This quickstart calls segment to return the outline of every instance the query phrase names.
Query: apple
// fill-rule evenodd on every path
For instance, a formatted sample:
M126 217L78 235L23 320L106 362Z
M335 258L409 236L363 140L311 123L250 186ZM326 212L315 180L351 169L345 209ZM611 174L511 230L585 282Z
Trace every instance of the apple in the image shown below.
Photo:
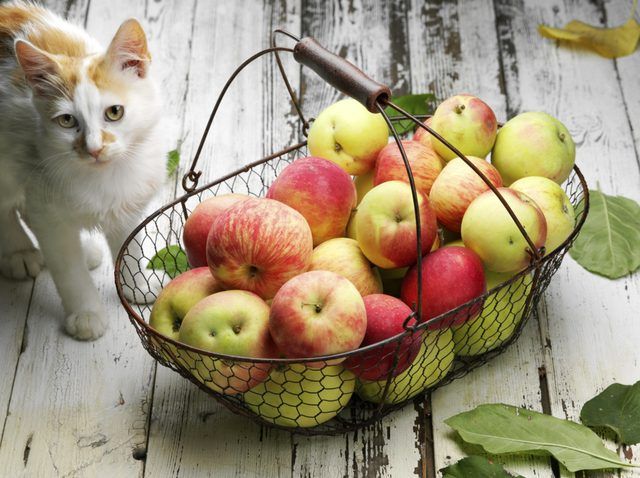
M525 112L509 120L499 131L492 153L492 164L498 169L506 186L521 178L529 176L541 176L549 178L559 184L563 183L568 177L575 163L575 145L568 130L560 121L544 112Z
M356 209L352 211L351 217L347 226L346 233L346 237L352 239L357 240L356 233L356 221L357 209Z
M435 180L443 168L443 161L433 150L425 146L421 142L415 141L402 141L401 143L407 157L413 175L416 188L424 193L428 195ZM374 185L378 185L386 181L397 180L403 181L409 184L409 180L405 165L399 148L396 142L392 142L383 148L378 155L375 168Z
M362 175L354 177L354 181L353 179L357 194L357 204L359 204L368 191L374 187L374 182L373 184L375 169L373 169L368 172Z
M324 423L337 415L348 403L355 389L356 380L353 374L340 365L333 365L318 369L299 364L292 364L284 367L275 367L267 380L245 393L242 398L247 407L267 422L286 427L312 427Z
M396 376L409 367L419 352L421 341L421 333L408 334L403 338L348 357L344 363L345 367L353 372L358 378L366 380L379 380L385 378L391 373ZM405 332L403 324L412 313L412 309L398 299L385 294L374 294L364 297L367 322L366 332L361 347L371 345L396 336ZM397 351L397 362L393 371L395 356ZM415 325L415 319L411 319L409 325Z
M525 194L535 201L536 204L544 214L547 226L547 233L545 245L547 254L554 250L564 242L573 231L575 224L575 213L570 200L564 190L554 181L544 177L534 176L530 176L515 181L510 187Z
M352 175L359 175L364 174L373 169L378 152L388 143L389 130L382 115L369 112L362 104L352 98L348 98L337 102L322 111L311 125L308 136L308 146L310 154L330 160L342 167L346 172Z
M469 206L463 218L461 229L462 237L465 246L477 253L484 263L486 268L494 272L516 272L528 266L531 259L528 243L503 205L495 194L491 191L487 191L476 198ZM542 212L532 199L523 193L503 187L498 189L503 197L525 229L534 245L538 249L544 246L547 232L546 220Z
M252 292L237 290L228 290L216 293L203 299L191 308L185 317L179 331L179 340L184 344L207 351L222 354L265 359L278 357L278 353L269 333L269 306L258 296ZM215 359L202 355L195 359L189 353L183 359L198 379L207 386L218 393L233 395L245 392L267 378L271 367L269 363L256 363Z
M522 318L527 297L531 291L532 279L531 274L525 274L507 286L490 294L485 301L482 312L478 317L452 329L456 355L465 356L473 356L485 353L498 347L511 337ZM497 273L486 270L487 289L491 290L512 278L513 273Z
M312 234L308 224L302 215L291 207L271 199L251 198L233 205L222 213L212 225L207 241L207 260L212 274L225 288L247 290L255 293L264 299L271 299L280 287L291 278L307 270L310 263L313 246Z
M396 268L412 265L417 259L417 238L414 206L411 188L408 184L401 181L389 181L376 186L366 194L358 208L355 226L356 238L365 256L376 265L383 268ZM435 214L430 206L426 195L417 190L421 227L421 245L423 254L430 250L437 234L437 226Z
M335 354L356 349L361 343L366 333L366 312L363 300L356 287L347 279L333 272L325 271L310 271L295 277L282 286L273 299L269 319L269 327L272 336L281 353L290 358L301 358Z
M412 139L414 141L419 141L429 148L434 149L430 138L431 134L427 130L423 128L418 126L415 130ZM432 117L428 117L423 123L427 126L432 127Z
M403 268L387 269L379 269L380 274L383 286L383 292L388 295L399 298L400 296L401 284L409 268L407 267L401 267Z
M382 284L378 269L373 267L361 251L356 240L348 238L337 238L326 241L313 250L309 270L324 270L333 272L349 280L356 288L363 297L368 295L382 292Z
M206 241L213 221L226 209L240 201L248 199L248 196L240 194L227 194L209 198L198 204L188 217L184 225L183 236L183 241L188 260L191 267L198 267L207 266L206 255Z
M459 234L462 220L468 206L477 196L490 189L478 174L460 158L453 158L444 168L442 172L436 179L432 187L429 197L430 203L436 214L438 221L449 230ZM471 156L467 158L497 187L502 187L502 180L497 170L485 160Z
M481 260L473 251L464 247L451 246L439 249L422 258L422 307L420 320L424 322L437 317L483 295L486 291L486 281ZM477 315L482 307L482 302L476 302L441 320L429 325L429 329L439 329L461 324ZM416 306L418 299L418 270L416 265L409 269L403 281L401 289L401 299L412 308Z
M266 197L277 200L300 212L307 221L311 229L314 246L330 239L343 236L352 211L356 206L356 189L350 176L337 165L325 159L313 157L307 157L298 159L286 167L275 180L268 191Z
M384 404L396 404L411 399L426 389L433 386L445 377L450 370L455 356L453 351L454 345L451 329L442 329L435 331L425 331L418 355L409 367L399 375L391 379L386 397L384 397ZM357 394L364 400L375 403L382 402L387 380L370 381L359 380L357 384Z
M485 158L491 150L496 139L497 125L495 114L489 106L477 97L466 94L460 94L447 99L438 106L432 118L431 128L452 144L466 156L473 156L481 158ZM433 136L429 135L435 150L444 160L449 161L458 155L451 150L443 143Z

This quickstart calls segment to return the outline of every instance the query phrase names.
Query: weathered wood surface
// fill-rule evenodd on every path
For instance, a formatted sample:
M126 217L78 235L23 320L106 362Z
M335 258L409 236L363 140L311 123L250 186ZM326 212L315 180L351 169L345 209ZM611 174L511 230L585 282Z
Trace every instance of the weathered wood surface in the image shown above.
M0 448L0 476L216 476L438 476L433 472L466 454L442 420L484 402L507 402L577 420L582 403L613 381L630 383L640 378L640 330L636 322L640 301L640 277L610 281L588 273L567 258L540 306L539 319L530 321L515 346L486 366L434 393L430 400L395 412L372 429L339 437L305 438L263 428L232 414L176 374L154 364L142 348L115 296L109 264L94 272L114 319L107 336L94 344L76 343L62 334L59 323L62 311L47 273L33 283L0 283L0 308L5 325L0 341L3 374L0 378L0 420L4 423ZM578 161L589 182L607 192L640 199L640 116L635 113L640 107L638 54L612 61L538 37L535 28L540 21L559 26L576 17L600 26L618 24L626 19L628 4L612 0L548 2L497 0L452 1L294 0L209 2L202 0L148 2L51 0L46 4L79 22L106 43L124 17L137 16L146 27L157 73L166 91L167 116L177 120L168 133L171 144L183 140L181 169L153 204L160 205L179 192L179 180L195 150L208 113L229 73L248 55L268 45L269 32L280 25L299 35L314 35L330 49L348 57L377 79L387 82L396 93L433 91L440 99L458 92L473 92L485 99L502 119L530 109L544 109L564 121L579 142ZM299 139L295 115L273 62L265 61L242 74L226 99L200 162L205 182ZM310 117L339 97L335 91L285 57L286 68L295 89L302 87L301 104ZM496 458L509 469L529 478L555 476L547 458ZM638 457L639 447L619 451ZM539 369L546 370L546 379L539 379Z

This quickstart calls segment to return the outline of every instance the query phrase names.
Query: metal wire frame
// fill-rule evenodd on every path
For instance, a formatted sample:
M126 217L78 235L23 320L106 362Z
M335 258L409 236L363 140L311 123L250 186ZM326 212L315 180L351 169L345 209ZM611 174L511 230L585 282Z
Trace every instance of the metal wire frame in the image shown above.
M270 48L256 54L240 65L226 83L211 114L190 169L183 179L185 194L152 214L132 232L117 257L115 271L116 288L121 301L144 346L155 359L184 376L233 411L267 425L306 435L336 434L370 425L410 400L422 397L431 390L460 377L504 351L517 338L584 221L588 210L588 187L577 166L565 187L573 203L579 210L575 229L563 244L543 257L544 251L537 251L506 202L501 200L529 243L532 260L528 268L474 300L440 316L415 325L408 325L411 320L421 316L421 282L415 311L405 320L405 332L382 342L353 351L327 356L302 359L267 359L242 357L213 353L190 346L163 335L151 327L146 320L151 312L150 306L132 304L125 298L124 289L144 295L153 294L144 264L158 251L171 244L181 243L183 226L192 205L207 196L227 192L242 192L262 197L270 183L287 164L306 153L306 142L302 142L267 156L198 189L197 183L201 173L195 169L218 108L232 82L246 66L266 54L274 53L282 77L300 118L304 135L309 125L303 115L280 61L279 52L293 50L275 45L275 34L279 33L296 38L285 32L275 31ZM254 412L275 407L266 402L283 397L273 396L267 389L259 399L263 403L249 405L246 396L254 394L256 377L265 380L265 369L274 373L284 368L285 373L297 367L306 370L320 362L325 364L314 383L318 395L333 388L323 385L328 376L323 375L337 362L362 359L371 356L390 364L389 371L377 382L385 382L376 393L380 402L372 404L355 396L346 407L339 401L348 395L347 403L358 386L358 393L371 383L351 377L341 383L353 383L353 388L325 404L338 402L342 411L328 422L320 421L323 412L314 417L307 417L297 408L300 420L311 420L315 427L296 427L297 421L287 416L261 417ZM454 350L482 350L481 354L471 355L458 354L453 362L446 365L449 355L438 359L435 372L441 372L439 379L415 394L393 403L388 403L390 395L399 393L396 377L413 368L409 360L418 345L425 348L422 361L431 354ZM470 329L468 335L475 338L473 343L439 342L450 332L447 325L461 314L466 314L469 323L482 323L482 317L503 316L505 335L500 329L488 336L482 328ZM412 191L415 211L418 212L418 200L410 166L394 125L396 121L408 118L447 144L438 134L422 123L427 116L415 117L390 102L376 105L389 126L402 154ZM416 212L418 271L422 261L419 216ZM480 175L499 198L500 194L472 163L455 149L450 147ZM223 370L221 364L231 365L226 387L217 385ZM131 266L133 246L146 252ZM384 106L390 106L403 116L389 118L384 111ZM166 282L167 276L160 271L152 271L155 280ZM500 311L496 307L508 297L509 309ZM127 277L142 279L130 284L124 282L125 272ZM301 389L298 399L308 392ZM525 295L521 290L525 281ZM254 386L246 390L248 382ZM513 318L514 326L507 322Z

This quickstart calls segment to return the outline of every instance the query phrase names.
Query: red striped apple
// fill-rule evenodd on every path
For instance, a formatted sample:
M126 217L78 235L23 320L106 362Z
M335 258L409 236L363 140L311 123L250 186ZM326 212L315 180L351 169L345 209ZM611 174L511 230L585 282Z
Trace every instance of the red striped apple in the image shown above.
M445 167L442 172L436 179L429 195L430 203L436 214L438 221L449 230L459 233L464 214L469 205L477 196L490 189L477 173L460 158L453 158ZM467 158L497 187L502 187L502 180L497 170L485 160L471 156Z
M509 120L499 131L493 149L491 161L501 174L506 186L521 178L529 176L541 176L546 177L560 184L567 179L573 167L575 160L575 145L568 130L559 120L543 112L525 112Z
M318 245L327 240L343 236L352 211L356 205L356 189L351 178L347 173L334 163L325 159L313 157L299 158L284 169L270 187L265 197L277 200L291 207L301 213L310 225L314 245Z
M476 198L469 206L463 218L461 229L462 239L466 247L477 253L484 263L486 268L494 272L513 272L521 270L529 265L531 258L528 243L503 205L492 191L487 191ZM545 245L547 227L544 215L534 201L525 194L511 189L502 187L498 189L525 229L537 250Z
M383 268L395 268L409 266L417 261L417 237L415 219L415 213L411 188L408 184L401 181L388 181L373 188L363 199L355 216L355 231L357 240L365 256L376 265ZM422 254L427 253L431 248L437 234L437 224L435 214L430 206L427 196L418 190L417 192L420 214L421 226Z
M409 334L401 339L399 349L397 341L351 356L344 362L344 366L355 374L358 378L366 380L379 380L387 377L391 373L394 378L406 369L413 361L417 355L421 344L421 333ZM374 294L364 297L367 321L366 333L361 347L374 344L398 335L404 332L403 324L412 313L411 309L399 299L383 294ZM395 370L391 372L394 365L396 350L398 354ZM416 319L412 319L408 323L413 326Z
M238 290L228 290L213 294L200 301L187 313L180 329L179 340L183 343L199 349L215 353L254 358L276 358L278 353L269 332L269 306L259 297L251 292ZM189 368L195 371L194 375L211 389L223 394L232 395L245 392L267 378L271 367L269 363L256 363L215 359L202 355L196 358L192 354L182 354L182 359Z
M246 290L254 292L264 299L271 299L281 286L291 278L307 270L310 263L313 246L312 234L308 224L301 214L287 205L271 199L250 198L231 207L222 213L213 223L207 241L207 260L212 274L225 288Z
M357 289L350 281L330 271L310 271L293 278L280 288L272 302L269 320L269 328L272 336L281 353L290 358L299 358L335 354L358 348L364 337L366 329L366 313L363 300Z
M497 125L495 114L489 106L477 97L466 94L460 94L449 98L440 104L433 115L431 126L435 131L461 151L466 156L473 156L485 158L491 150L496 139ZM448 162L457 155L435 137L431 136L431 141L437 153Z
M443 161L432 149L428 148L418 141L401 141L402 145L405 151L414 179L415 184L417 189L428 195L435 180L443 168ZM378 185L384 182L394 180L398 180L409 183L409 179L401 153L397 143L393 142L383 148L378 155L375 170L374 185Z
M240 201L248 199L248 196L240 194L226 194L206 199L198 204L189 216L184 224L183 237L183 241L190 266L195 267L207 266L206 255L206 247L207 237L213 222L223 211Z
M428 321L483 295L486 291L486 282L482 263L479 257L472 251L464 247L451 246L439 249L423 257L422 266L422 300L421 321ZM477 316L483 306L480 302L463 308L459 311L443 320L430 324L429 329L439 329L459 325ZM417 283L418 273L417 266L412 266L402 282L401 295L402 300L412 308L416 307L418 299L418 290Z
M421 127L417 127L414 132L412 139L414 141L418 141L425 145L433 150L433 146L430 138L431 134L425 129ZM428 117L424 122L424 124L430 127L432 126L432 117Z
M336 238L325 242L314 249L309 270L324 270L336 273L353 283L363 297L368 295L382 293L382 283L378 269L372 266L360 249L356 240L348 238Z
M369 112L362 104L352 98L348 98L337 102L323 110L311 125L308 136L308 146L311 155L327 159L337 164L350 174L355 175L361 175L373 169L378 152L387 144L389 132L387 125L382 115Z

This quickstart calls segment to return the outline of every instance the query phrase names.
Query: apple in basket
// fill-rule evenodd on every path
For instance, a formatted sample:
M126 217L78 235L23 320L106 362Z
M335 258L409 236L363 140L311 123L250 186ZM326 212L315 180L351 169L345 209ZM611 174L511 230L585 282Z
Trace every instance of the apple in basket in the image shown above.
M268 422L287 427L311 427L319 425L336 416L348 403L354 391L356 383L355 375L340 365L331 365L318 369L299 364L292 364L287 366L275 367L266 381L254 387L243 395L243 400L249 409Z
M498 197L491 191L487 191L476 198L469 206L463 218L461 229L462 238L465 246L476 252L488 269L494 272L513 272L521 270L529 265L531 258L531 251L528 243ZM537 249L541 248L545 243L547 231L546 221L543 213L533 200L523 193L503 187L498 190L521 223Z
M183 241L190 266L193 267L207 266L206 255L206 246L207 238L212 224L217 217L226 209L240 201L248 199L248 196L240 194L227 194L209 198L198 204L189 216L184 224L183 237Z
M183 343L207 351L222 354L256 358L276 358L278 353L269 333L269 307L262 299L252 292L237 290L227 290L210 295L193 306L184 319L179 334L179 340ZM193 352L182 354L182 364L191 370L194 376L208 387L217 392L229 395L243 393L267 378L271 368L270 363L257 363L216 359Z
M355 218L355 234L360 247L367 258L376 265L383 268L395 268L408 266L416 262L417 256L417 239L414 204L411 188L407 183L400 181L389 181L376 186L366 194L358 208ZM421 224L421 238L422 254L426 253L430 250L437 235L437 224L435 215L425 194L417 190Z
M342 169L334 163L325 159L314 157L306 157L298 159L284 169L275 180L268 191L266 197L286 204L301 213L307 221L311 229L314 246L322 243L327 240L343 236L352 211L356 205L356 189L350 176Z
M541 176L546 177L560 184L567 179L573 167L575 160L575 145L569 131L559 120L543 112L526 112L516 116L503 125L498 133L492 153L492 163L500 172L506 186L521 178L529 176Z
M308 135L309 154L327 159L337 164L351 175L361 175L373 169L378 152L388 143L388 127L382 115L369 112L362 104L352 98L348 98L337 102L323 110L313 122Z
M481 260L474 252L464 247L451 246L439 249L423 257L422 264L422 307L420 321L426 321L432 319L461 306L467 302L482 296L486 291L486 281ZM477 302L461 309L455 313L439 321L429 325L431 329L445 328L461 324L477 315L482 307L482 302ZM417 285L418 273L417 265L410 268L402 283L401 292L401 299L413 309L418 302L418 290Z
M438 221L450 231L459 233L463 217L469 205L477 196L490 189L478 174L460 158L453 158L445 167L433 184L429 197L430 203L436 214ZM489 163L483 159L471 156L467 158L497 187L502 187L502 180L497 170Z
M473 156L485 158L491 150L496 139L497 129L497 123L495 115L489 106L477 97L466 94L460 94L447 99L438 106L432 118L431 127L445 139L458 149L466 156ZM458 155L452 151L443 143L433 136L429 135L434 148L439 155L447 161L451 160Z
M406 155L413 175L416 188L428 195L435 180L443 168L443 160L430 148L417 141L401 141L402 145ZM386 181L397 180L409 183L409 179L400 149L395 141L390 143L381 150L378 156L375 168L374 185L378 185Z
M350 281L330 271L310 271L295 277L282 286L274 298L270 308L269 329L273 338L281 353L290 358L301 358L335 354L357 349L365 336L366 326L366 312L363 300L357 289Z
M348 357L344 363L345 367L355 373L358 378L368 380L379 380L387 377L391 372L393 377L401 373L412 363L419 351L421 343L421 332L408 334L403 338ZM364 297L367 320L367 328L361 347L377 343L406 332L403 325L412 313L411 309L399 299L383 294L373 294ZM398 357L394 372L392 373L396 352ZM407 324L415 326L415 319L410 319Z
M251 198L234 205L227 209L213 222L207 241L207 260L212 274L225 288L246 290L256 293L265 300L273 297L283 284L293 277L307 270L310 263L313 246L312 233L306 220L301 214L292 208L275 200L262 198Z
M336 238L325 242L314 249L309 270L324 270L333 272L348 279L358 290L363 297L368 295L382 292L382 282L377 268L373 267L362 252L356 240L348 238Z
M364 400L375 403L397 404L412 398L427 388L433 386L444 378L450 370L455 356L451 329L441 329L432 331L425 331L422 335L419 352L409 367L397 376L391 379L386 397L383 398L387 382L386 379L374 381L358 380L356 388L358 396Z
M179 340L179 330L184 318L194 305L206 297L221 290L219 283L212 276L208 267L201 267L184 272L176 277L161 290L153 306L148 324L159 333L174 340ZM157 347L162 347L162 354L169 360L174 360L176 352L172 344L163 344L158 343ZM164 350L167 346L171 350Z
M353 181L356 188L357 196L357 204L360 204L363 198L374 186L373 182L374 178L375 169L373 169L365 174L355 177Z

